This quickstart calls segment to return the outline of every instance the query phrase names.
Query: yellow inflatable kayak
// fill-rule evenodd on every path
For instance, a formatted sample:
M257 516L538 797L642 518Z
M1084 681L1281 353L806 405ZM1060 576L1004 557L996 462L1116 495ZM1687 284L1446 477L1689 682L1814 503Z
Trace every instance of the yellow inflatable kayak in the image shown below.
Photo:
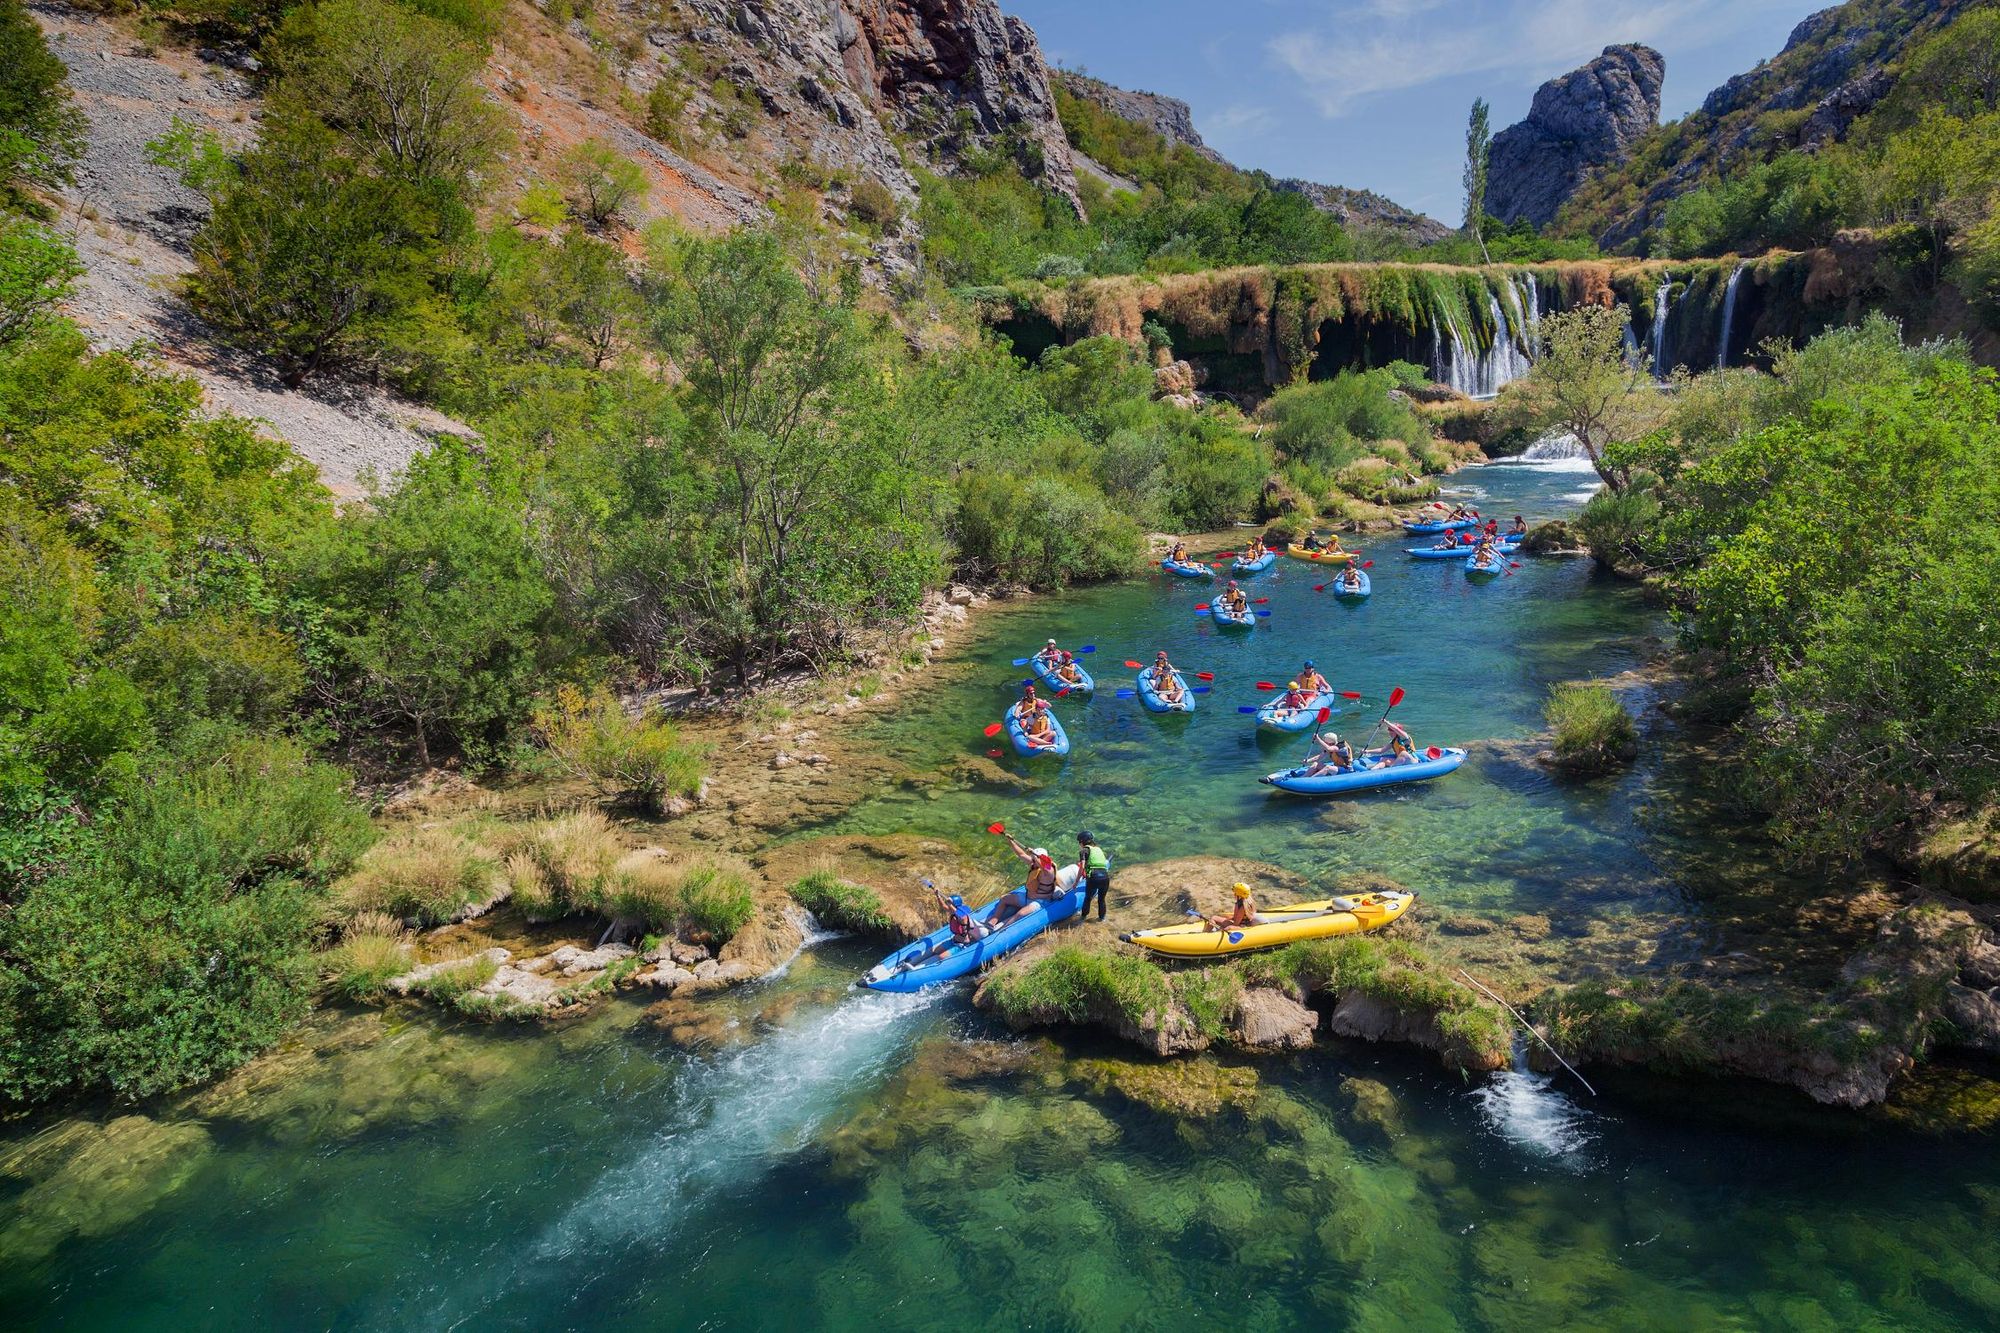
M1260 911L1261 924L1216 931L1199 921L1134 932L1121 938L1156 953L1191 958L1234 954L1306 940L1338 936L1378 929L1400 918L1414 902L1415 894L1384 891L1289 905Z
M1331 550L1312 550L1298 544L1291 544L1286 547L1286 554L1297 559L1320 562L1331 561L1343 562L1351 558L1358 558L1359 552Z

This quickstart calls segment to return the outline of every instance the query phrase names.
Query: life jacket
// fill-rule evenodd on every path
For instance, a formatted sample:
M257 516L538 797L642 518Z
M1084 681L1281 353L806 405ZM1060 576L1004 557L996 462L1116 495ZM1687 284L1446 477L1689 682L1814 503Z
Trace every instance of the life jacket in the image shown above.
M961 912L954 912L951 917L949 925L952 938L959 943L969 942L972 936L972 926L970 916Z
M1085 846L1084 858L1087 870L1094 872L1100 870L1108 870L1110 862L1108 855L1098 844L1092 843Z
M1399 755L1414 755L1415 751L1413 743L1407 736L1401 735L1392 736L1390 749L1392 754Z

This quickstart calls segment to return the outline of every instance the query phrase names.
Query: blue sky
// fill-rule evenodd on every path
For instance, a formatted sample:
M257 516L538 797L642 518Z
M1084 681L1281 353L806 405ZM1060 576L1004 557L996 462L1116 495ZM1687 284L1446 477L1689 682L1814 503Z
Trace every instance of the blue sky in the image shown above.
M1594 57L1605 45L1636 40L1660 50L1667 60L1661 117L1667 120L1696 108L1712 87L1777 53L1795 23L1830 0L1320 0L1003 0L1002 7L1032 24L1050 61L1086 71L1113 84L1174 95L1190 104L1203 139L1240 166L1380 192L1407 206L1454 223L1462 211L1459 181L1467 110L1476 95L1489 99L1496 131L1524 115L1537 85Z

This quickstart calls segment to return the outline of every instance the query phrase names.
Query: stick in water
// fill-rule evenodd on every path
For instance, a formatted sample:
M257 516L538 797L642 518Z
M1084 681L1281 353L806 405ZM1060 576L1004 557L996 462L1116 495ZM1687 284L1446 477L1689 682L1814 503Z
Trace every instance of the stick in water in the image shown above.
M1499 996L1461 969L1460 974L1472 986L1504 1009L1558 1061L1593 1096L1597 1095L1594 1089L1572 1065L1517 1011Z

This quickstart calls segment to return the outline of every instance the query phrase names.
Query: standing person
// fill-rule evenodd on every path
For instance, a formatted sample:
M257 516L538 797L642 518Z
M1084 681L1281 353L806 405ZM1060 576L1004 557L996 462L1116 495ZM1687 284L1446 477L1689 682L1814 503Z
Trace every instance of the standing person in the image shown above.
M1110 858L1088 830L1078 831L1077 838L1080 848L1078 869L1083 878L1085 896L1079 915L1087 915L1094 894L1097 906L1097 919L1103 921L1106 915L1110 877Z

